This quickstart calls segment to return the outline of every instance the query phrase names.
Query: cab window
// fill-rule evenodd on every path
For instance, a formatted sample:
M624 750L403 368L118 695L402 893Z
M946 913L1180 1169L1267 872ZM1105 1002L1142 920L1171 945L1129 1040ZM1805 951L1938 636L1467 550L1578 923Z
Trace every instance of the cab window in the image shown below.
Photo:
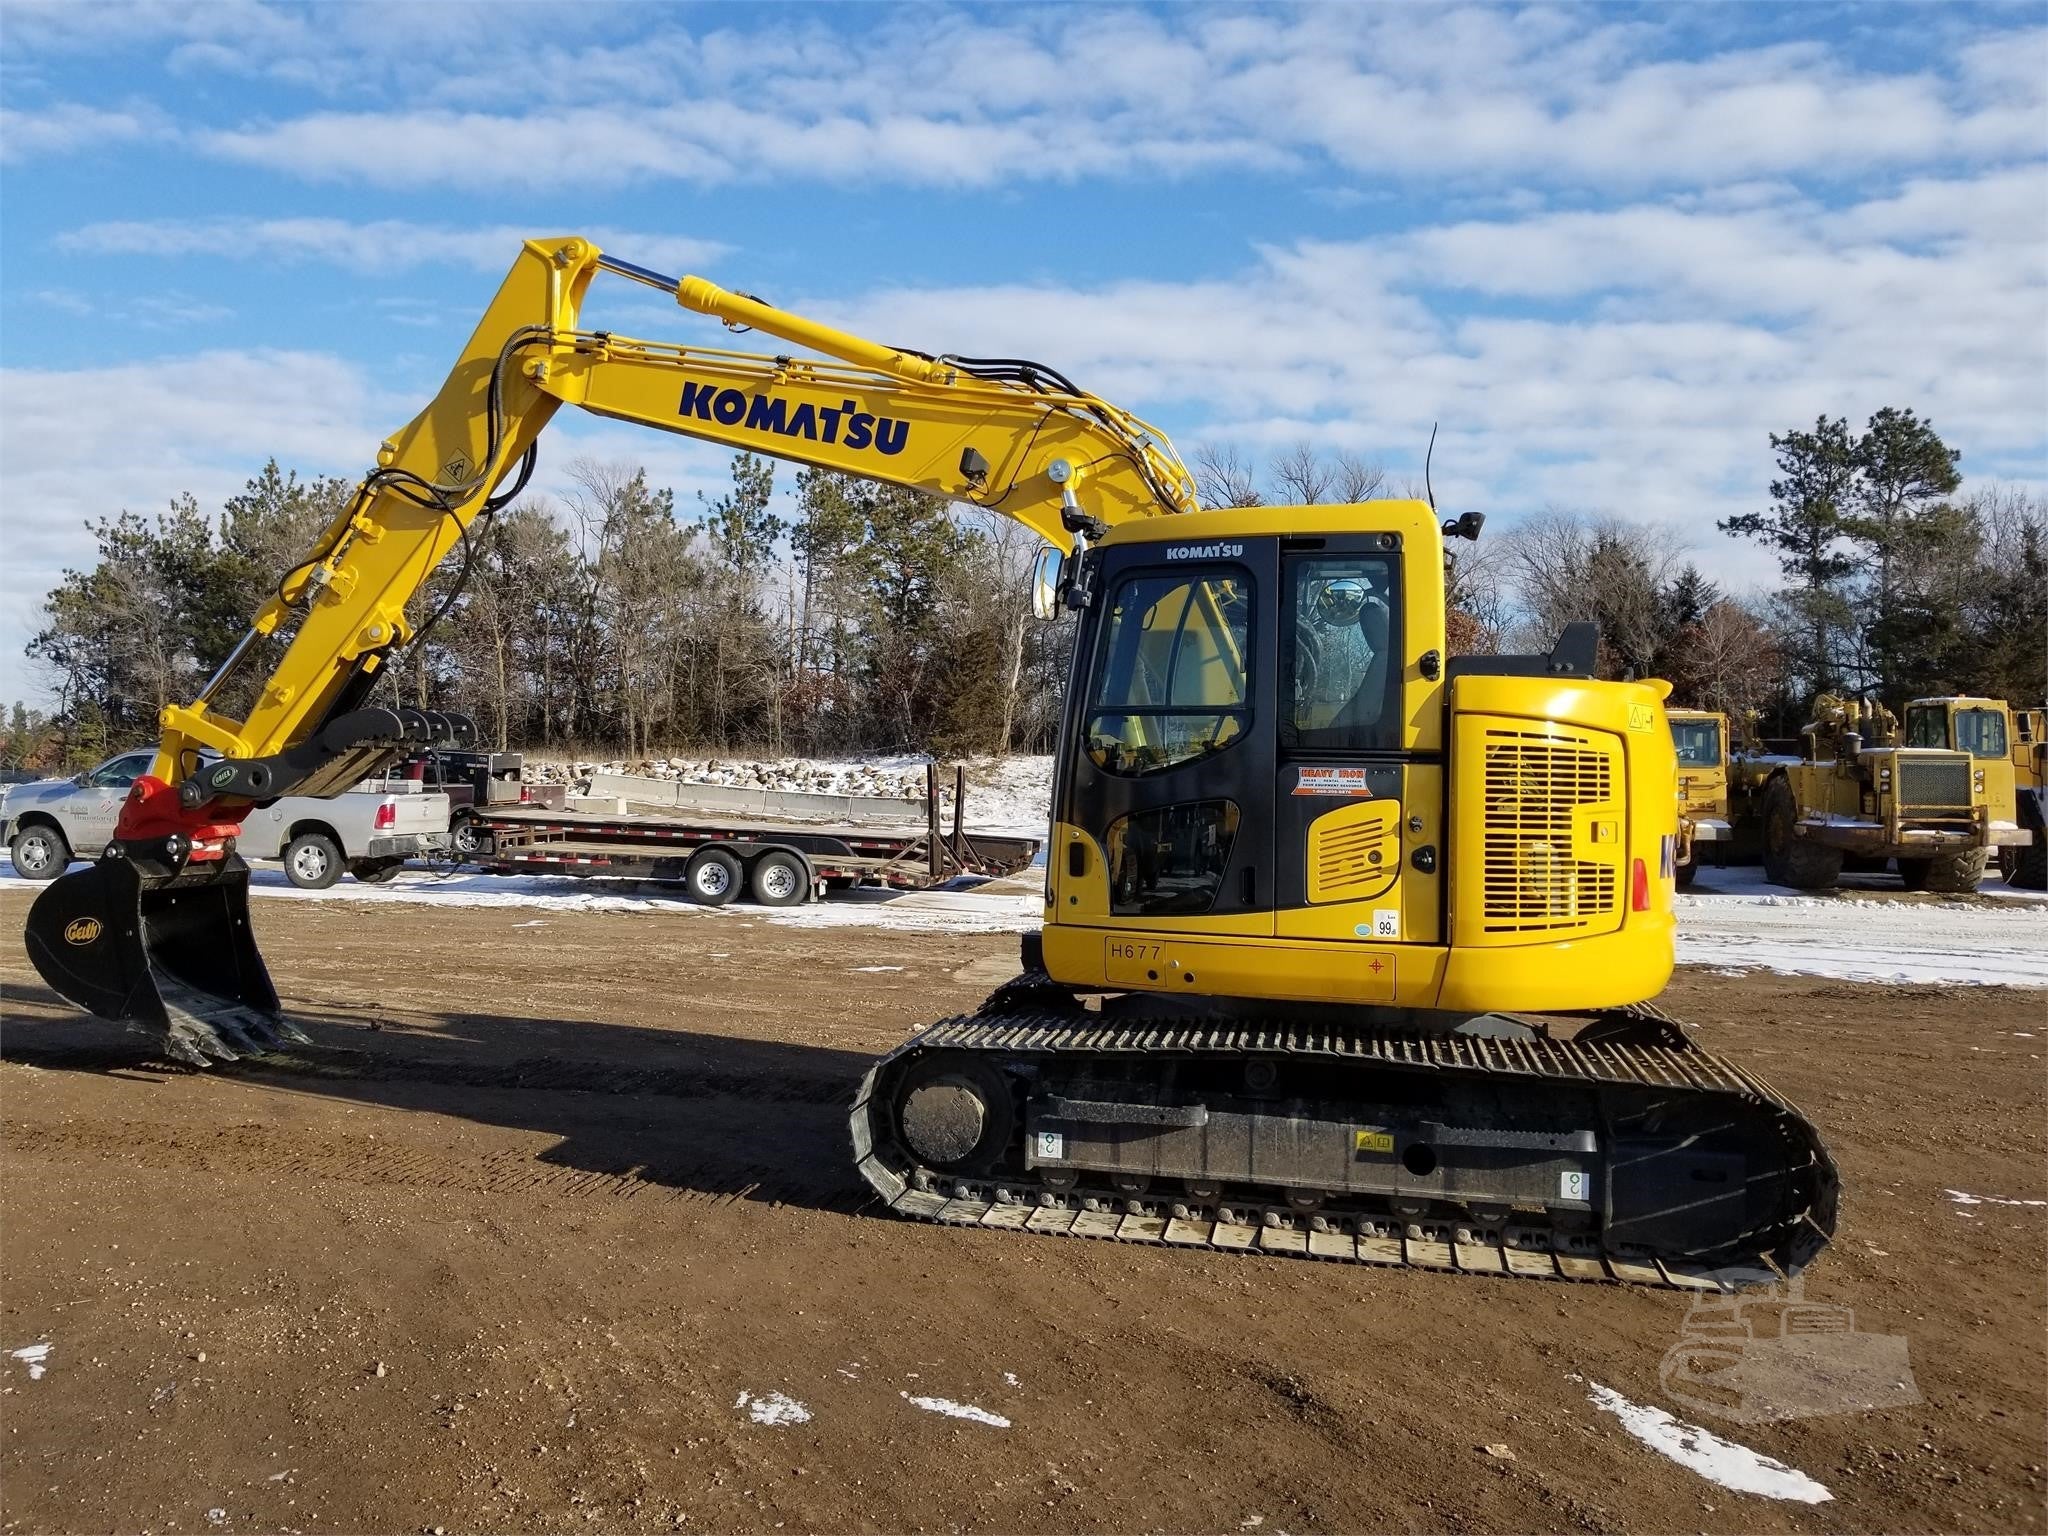
M125 788L131 786L137 778L147 771L153 757L153 752L128 753L104 763L90 774L88 781L91 786L99 788Z
M1718 722L1672 719L1671 728L1679 762L1684 766L1705 769L1719 769L1722 765L1721 733Z
M1955 714L1956 749L1967 752L1977 758L2002 759L2007 755L2008 747L2004 718L2000 711L1979 708L1958 710Z
M1096 767L1116 775L1139 776L1163 771L1222 751L1244 736L1248 728L1252 617L1249 574L1239 567L1212 567L1199 570L1126 576L1113 594L1087 720L1087 749Z
M1388 749L1400 747L1394 558L1380 555L1303 555L1289 558L1286 581L1288 608L1282 631L1284 707L1280 724L1281 743L1287 750L1313 752Z
M1946 710L1938 707L1908 708L1905 737L1907 746L1919 748L1948 748Z

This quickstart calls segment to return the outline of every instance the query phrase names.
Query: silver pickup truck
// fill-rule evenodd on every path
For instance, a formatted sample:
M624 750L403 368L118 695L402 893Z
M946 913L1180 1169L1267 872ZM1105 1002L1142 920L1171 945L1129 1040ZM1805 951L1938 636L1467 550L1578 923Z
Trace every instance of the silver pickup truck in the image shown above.
M282 861L288 879L301 889L325 889L346 872L374 884L393 878L406 859L449 847L450 800L444 793L360 788L330 799L291 796L248 812L236 845L244 858ZM153 750L141 749L121 754L76 777L10 786L0 793L0 833L18 875L31 880L54 880L73 858L95 858L111 838L129 786L151 766Z

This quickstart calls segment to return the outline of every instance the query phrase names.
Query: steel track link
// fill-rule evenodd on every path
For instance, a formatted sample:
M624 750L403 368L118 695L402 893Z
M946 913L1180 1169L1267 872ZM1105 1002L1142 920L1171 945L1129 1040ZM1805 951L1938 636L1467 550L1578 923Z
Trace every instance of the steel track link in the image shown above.
M1697 1047L1676 1020L1647 1004L1582 1017L1575 1039L1528 1039L1203 1020L1125 1022L1082 1011L1045 978L1025 975L995 991L978 1013L940 1021L877 1062L863 1077L850 1116L856 1166L866 1182L894 1213L937 1223L1207 1250L1510 1277L1628 1283L1684 1290L1731 1291L1799 1272L1827 1245L1835 1224L1838 1179L1832 1159L1804 1117L1754 1073ZM1262 1224L1217 1219L1224 1204L1173 1203L1187 1214L1165 1214L1159 1201L1129 1201L1110 1190L1057 1189L1018 1169L968 1179L918 1168L903 1148L876 1136L875 1092L901 1062L933 1049L987 1054L990 1058L1215 1053L1301 1057L1482 1078L1548 1081L1570 1088L1634 1088L1732 1099L1773 1116L1788 1167L1808 1169L1812 1199L1769 1259L1718 1265L1607 1253L1579 1241L1562 1243L1533 1217L1489 1230L1469 1221L1358 1220L1355 1229L1269 1214Z

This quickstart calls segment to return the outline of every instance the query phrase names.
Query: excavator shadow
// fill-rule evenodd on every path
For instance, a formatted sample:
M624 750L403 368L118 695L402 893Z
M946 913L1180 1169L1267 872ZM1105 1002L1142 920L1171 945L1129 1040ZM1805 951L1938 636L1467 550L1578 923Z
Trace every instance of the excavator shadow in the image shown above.
M55 1070L164 1082L212 1075L277 1091L454 1119L557 1138L540 1149L453 1137L421 1156L412 1140L386 1158L389 1170L328 1143L307 1155L309 1175L590 1198L643 1196L757 1200L843 1211L858 1210L873 1199L852 1170L847 1117L854 1088L873 1057L856 1051L588 1021L547 1021L469 1011L434 1014L413 1011L398 1019L286 1005L310 1043L200 1072L167 1061L143 1034L77 1013L47 988L9 986L0 1059Z

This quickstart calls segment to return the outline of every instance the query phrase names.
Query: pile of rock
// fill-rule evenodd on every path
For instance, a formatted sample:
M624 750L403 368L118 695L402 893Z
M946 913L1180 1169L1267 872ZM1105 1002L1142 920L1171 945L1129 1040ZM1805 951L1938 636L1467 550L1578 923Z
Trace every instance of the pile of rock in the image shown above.
M600 772L663 780L782 791L908 799L922 798L925 787L924 765L884 766L873 763L822 763L798 758L775 761L717 759L658 758L634 762L615 760L602 763L541 761L528 756L523 771L528 782L568 784L571 794L589 794L592 775Z

